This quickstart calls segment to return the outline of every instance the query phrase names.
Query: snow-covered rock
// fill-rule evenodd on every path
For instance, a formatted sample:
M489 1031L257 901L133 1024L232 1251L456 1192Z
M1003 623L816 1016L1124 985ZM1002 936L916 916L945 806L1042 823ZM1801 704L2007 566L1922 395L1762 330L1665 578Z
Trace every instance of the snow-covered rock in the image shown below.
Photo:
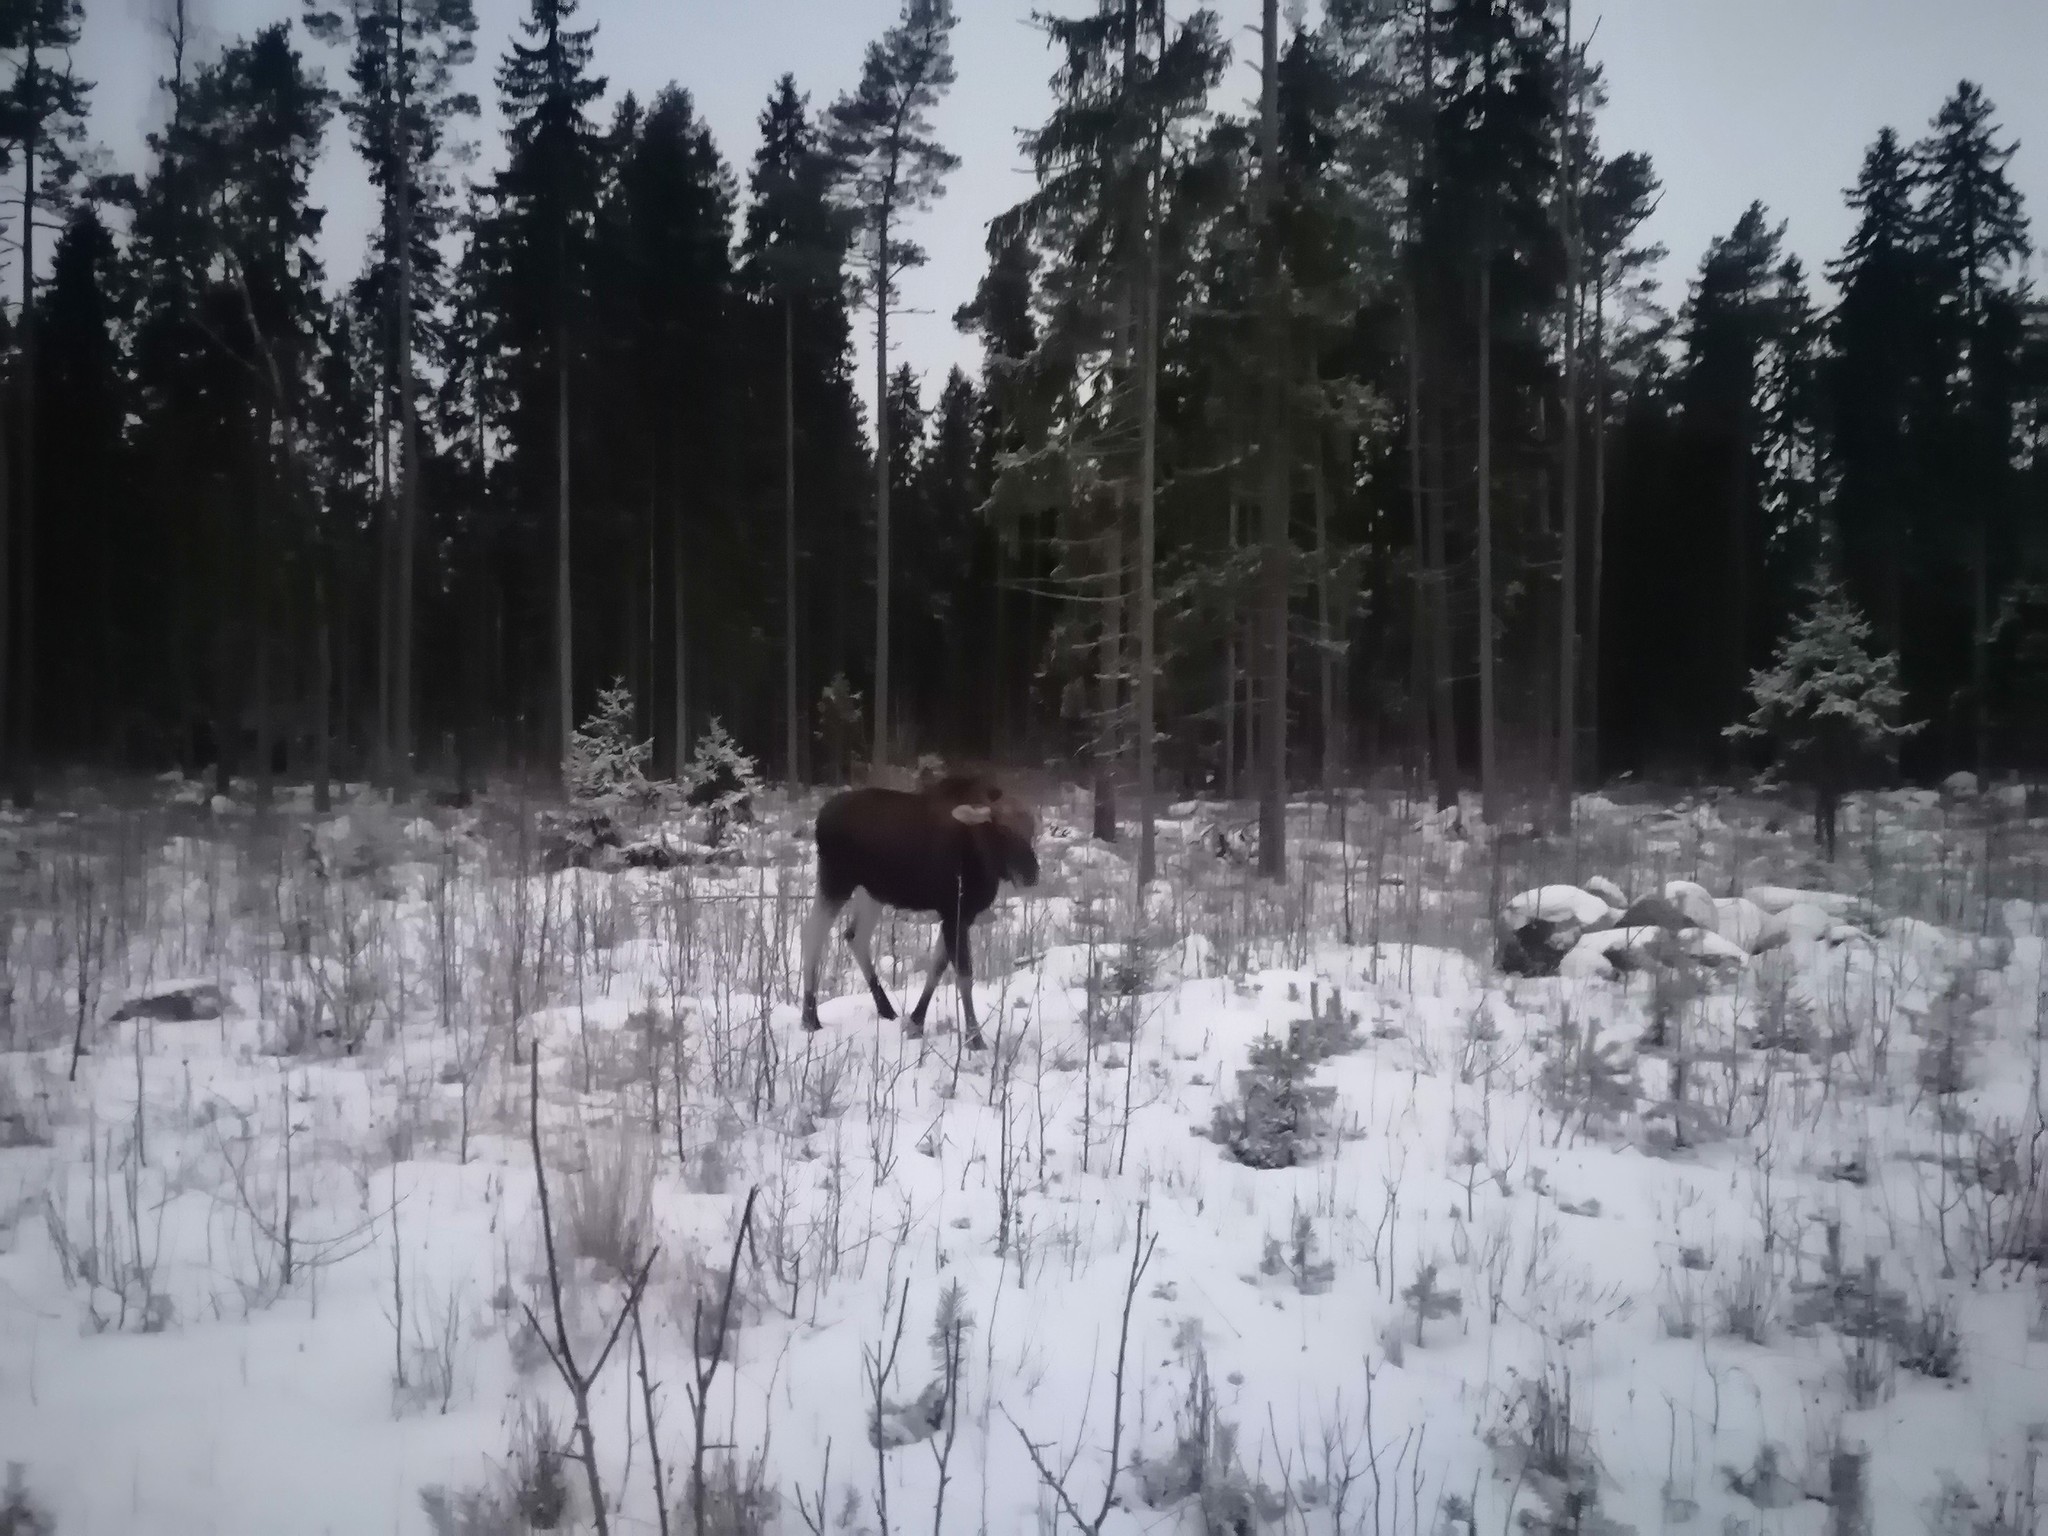
M1582 885L1587 892L1599 898L1617 911L1625 909L1629 904L1627 896L1615 882L1603 876L1596 875L1585 880Z
M1777 914L1795 905L1816 907L1838 918L1846 920L1860 909L1861 903L1857 897L1836 892L1818 891L1770 885L1749 887L1743 894L1767 914Z
M1673 933L1687 928L1700 926L1692 914L1664 897L1656 895L1647 895L1634 902L1619 920L1617 926L1625 928L1660 928Z
M1603 899L1575 885L1553 884L1521 892L1504 904L1497 921L1496 965L1507 974L1548 975L1557 973L1559 964L1587 932L1612 928L1616 913Z
M1811 942L1823 939L1837 926L1837 917L1821 907L1805 902L1793 902L1770 913L1753 948L1753 953L1763 953L1780 947L1795 940Z
M1716 898L1715 904L1717 915L1716 932L1749 952L1753 953L1769 919L1769 914L1747 897Z
M1959 770L1944 778L1941 787L1944 793L1955 799L1974 799L1980 794L1980 784L1976 774L1967 770Z
M1663 889L1663 897L1684 912L1694 925L1712 931L1718 930L1718 913L1713 896L1702 886L1692 881L1673 880L1667 882Z
M1567 884L1552 884L1519 893L1506 902L1501 913L1502 922L1516 928L1532 919L1554 924L1574 924L1585 930L1611 921L1612 911L1609 902L1581 887Z
M1668 930L1654 926L1623 926L1583 935L1559 963L1559 974L1578 978L1603 976L1642 968L1649 963L1652 946L1668 935Z
M1749 957L1746 948L1714 931L1701 926L1681 931L1676 937L1684 953L1715 970L1737 970L1747 964Z

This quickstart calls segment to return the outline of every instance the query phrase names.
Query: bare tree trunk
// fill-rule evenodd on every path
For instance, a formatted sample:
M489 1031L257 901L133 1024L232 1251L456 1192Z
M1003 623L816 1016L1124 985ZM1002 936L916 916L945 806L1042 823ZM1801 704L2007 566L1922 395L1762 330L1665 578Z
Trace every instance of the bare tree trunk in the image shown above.
M1262 459L1262 626L1264 633L1263 695L1261 701L1260 874L1275 880L1286 878L1285 825L1287 786L1287 657L1290 470L1285 418L1286 316L1277 220L1280 179L1277 85L1279 24L1277 0L1262 0L1262 39L1261 166L1257 192L1264 316L1264 393Z
M31 107L23 149L22 292L19 324L22 360L19 600L16 698L17 722L12 744L13 798L18 809L32 808L35 788L36 557L37 491L37 318L34 304L37 124ZM36 93L37 49L32 45L27 51L24 67L28 95L33 102Z
M1429 429L1431 477L1427 500L1429 515L1428 533L1432 596L1431 617L1436 700L1435 713L1437 802L1439 809L1459 808L1462 787L1456 707L1447 546L1447 472L1445 460L1444 424L1440 416Z
M675 482L671 488L674 503L671 517L672 645L672 708L674 724L674 774L679 780L690 758L688 698L687 575L684 520L684 493L679 466L671 466Z
M1556 791L1556 824L1561 830L1571 827L1578 755L1576 707L1579 693L1578 629L1578 561L1579 403L1578 340L1581 255L1577 211L1575 112L1568 107L1560 132L1564 151L1560 157L1566 262L1564 348L1564 433L1562 471L1562 557L1561 561ZM1572 52L1572 4L1565 0L1563 42L1569 104L1577 104Z
M409 799L413 782L413 742L414 568L418 510L417 420L414 390L412 229L413 222L410 150L405 135L405 115L410 89L407 60L405 0L396 0L395 44L398 51L397 151L396 184L398 236L398 326L397 349L400 425L400 512L395 580L392 727L392 782L395 799Z
M784 293L784 445L785 495L784 522L785 776L791 788L801 785L799 673L797 654L797 516L794 387L794 328L793 299Z
M11 494L12 478L6 426L6 391L4 381L0 381L0 776L9 776L11 768L10 749L12 745L11 716L12 697L10 689L12 564L11 559ZM181 726L189 734L191 727L190 719L181 714Z
M576 722L573 710L573 653L570 502L570 380L567 322L557 322L557 556L555 600L556 636L556 698L555 767L565 787L569 748Z
M1974 767L1980 785L1988 788L1990 781L1990 641L1991 629L1988 526L1981 513L1974 531L1972 555L1973 632L1972 637L1972 671L1974 702Z
M393 477L387 421L388 391L380 387L376 393L375 417L376 439L375 456L378 481L378 516L376 676L372 774L375 785L384 786L391 782L392 715L395 638L394 609L397 513L393 503Z
M1604 325L1605 267L1596 274L1594 288L1594 316L1593 485L1592 563L1585 674L1588 752L1587 767L1597 776L1600 766L1600 711L1602 671L1602 626L1607 479L1606 420L1608 401Z
M1417 774L1426 773L1430 760L1430 693L1437 669L1431 665L1432 652L1430 615L1438 570L1431 558L1424 488L1424 442L1417 284L1411 271L1406 284L1406 368L1408 423L1409 486L1414 570L1410 633L1411 657L1411 749Z
M1236 569L1239 546L1240 507L1237 493L1234 487L1230 493L1228 520L1229 577L1225 585L1223 739L1223 793L1227 801L1237 797L1237 766L1239 666L1238 647L1239 620L1236 597Z
M1137 789L1140 829L1137 875L1141 906L1143 889L1154 879L1156 862L1154 808L1155 774L1154 753L1156 609L1154 584L1156 549L1157 342L1159 303L1156 188L1147 193L1145 264L1139 341L1140 395L1140 435L1137 623L1139 632L1136 684ZM1154 153L1160 148L1155 134Z
M1335 646L1335 624L1331 615L1331 572L1329 568L1329 462L1326 457L1329 446L1319 431L1315 445L1315 476L1309 488L1315 495L1315 684L1317 707L1323 718L1323 750L1314 780L1326 796L1337 781L1337 650Z
M876 322L876 636L872 772L888 767L890 747L890 486L888 396L888 250L890 211L885 206L879 217L878 268L875 292Z
M314 591L316 630L314 745L314 811L323 815L332 806L332 699L333 673L327 593L324 578L316 575Z
M1119 735L1118 724L1123 637L1122 543L1120 519L1115 519L1099 543L1103 553L1101 615L1098 647L1098 721L1093 766L1093 833L1098 840L1114 842L1118 839L1117 784Z
M1496 714L1495 632L1492 521L1492 419L1491 340L1492 321L1491 242L1483 244L1480 259L1477 457L1478 625L1482 813L1490 826L1499 826Z

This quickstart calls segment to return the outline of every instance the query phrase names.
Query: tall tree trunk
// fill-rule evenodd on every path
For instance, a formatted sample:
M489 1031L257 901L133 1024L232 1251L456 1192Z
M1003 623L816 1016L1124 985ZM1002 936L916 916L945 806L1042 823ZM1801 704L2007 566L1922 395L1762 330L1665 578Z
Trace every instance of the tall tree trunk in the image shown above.
M890 487L888 395L888 259L890 210L885 206L880 214L876 290L876 630L873 740L871 774L889 766L891 720L890 669Z
M785 777L792 788L801 786L799 672L797 656L797 527L794 374L794 317L792 297L785 291L783 303L784 323L784 604Z
M1239 619L1236 592L1240 513L1238 493L1234 487L1230 491L1228 515L1228 578L1225 584L1223 742L1223 792L1226 800L1235 800L1238 792L1238 724L1239 662L1238 645Z
M1114 842L1118 837L1116 790L1119 733L1116 724L1121 700L1119 684L1122 667L1123 613L1121 519L1112 518L1110 527L1098 543L1102 551L1102 604L1098 648L1098 696L1096 746L1093 756L1093 834L1098 840Z
M10 686L12 595L12 467L9 454L9 433L6 428L6 388L4 379L0 379L0 777L11 777L11 707L13 702ZM181 713L180 724L189 739L192 722L188 713Z
M414 223L410 150L405 133L405 115L410 89L407 60L405 0L397 0L395 39L398 55L397 147L398 303L397 353L400 424L400 514L395 580L392 728L392 783L396 799L408 799L412 791L414 726L414 571L418 518L417 416L414 386L412 231Z
M1138 507L1136 716L1137 786L1140 834L1137 868L1140 908L1144 889L1154 879L1156 859L1154 811L1155 775L1155 728L1156 606L1154 589L1156 548L1157 345L1159 298L1156 194L1147 192L1144 274L1139 337L1140 400L1140 451Z
M1593 347L1594 377L1592 424L1593 438L1593 471L1592 564L1585 672L1588 753L1585 767L1597 777L1601 763L1600 708L1603 676L1602 627L1604 585L1605 523L1608 475L1606 428L1608 397L1604 309L1606 274L1604 266L1595 275Z
M1432 594L1431 619L1435 690L1435 718L1438 809L1459 809L1462 786L1457 718L1447 543L1448 501L1445 426L1441 416L1426 419L1431 473L1427 499L1429 518L1428 536Z
M391 783L393 681L395 669L395 616L397 513L394 503L394 483L387 415L389 389L379 388L376 394L375 414L378 491L377 609L375 719L373 742L373 782L381 787Z
M25 124L22 218L22 291L20 330L22 363L19 596L16 703L17 723L12 745L13 791L16 807L26 810L33 805L35 787L36 633L36 537L39 500L37 482L37 319L34 300L37 131L39 124L32 105ZM29 46L24 67L28 96L33 102L36 90L37 48Z
M1990 785L1990 646L1991 624L1989 562L1989 531L1987 521L1980 513L1974 533L1972 553L1972 596L1973 604L1972 675L1974 699L1974 767L1980 786Z
M1342 749L1336 680L1337 668L1337 645L1333 590L1334 580L1328 531L1329 509L1329 482L1326 434L1318 432L1313 489L1317 576L1318 687L1321 724L1319 787L1326 793L1334 788L1340 766Z
M558 322L556 343L557 357L557 505L556 528L557 555L555 601L556 635L556 729L554 734L555 768L566 789L569 746L576 724L573 708L573 653L570 500L570 377L567 322Z
M332 702L333 672L327 590L324 577L315 575L314 600L316 628L314 736L314 811L323 815L332 808Z
M1410 628L1411 668L1410 749L1417 774L1426 772L1431 758L1429 733L1431 692L1438 669L1434 666L1430 622L1439 571L1431 556L1424 486L1424 447L1418 286L1411 270L1405 285L1406 374L1408 423L1409 488L1414 570ZM1442 764L1436 766L1441 780Z
M1563 44L1567 81L1567 106L1560 133L1563 151L1560 158L1566 263L1564 347L1564 403L1562 475L1562 557L1561 561L1556 788L1556 826L1568 830L1572 821L1574 792L1578 779L1577 705L1579 688L1578 615L1579 348L1578 343L1581 250L1577 214L1578 185L1574 157L1576 91L1572 53L1572 4L1565 0Z
M1287 652L1290 471L1284 401L1287 341L1278 213L1280 162L1277 87L1279 25L1277 0L1262 0L1261 166L1257 192L1264 319L1262 470L1262 623L1264 646L1261 710L1260 872L1269 879L1284 880L1286 872L1285 831L1287 784Z
M1479 279L1478 395L1477 414L1478 666L1480 690L1480 740L1482 812L1489 826L1499 827L1495 653L1492 504L1492 265L1490 240L1481 244Z
M684 489L680 466L672 464L671 571L672 596L671 625L672 709L675 746L674 775L680 779L690 759L690 743L688 702L687 567L684 519Z

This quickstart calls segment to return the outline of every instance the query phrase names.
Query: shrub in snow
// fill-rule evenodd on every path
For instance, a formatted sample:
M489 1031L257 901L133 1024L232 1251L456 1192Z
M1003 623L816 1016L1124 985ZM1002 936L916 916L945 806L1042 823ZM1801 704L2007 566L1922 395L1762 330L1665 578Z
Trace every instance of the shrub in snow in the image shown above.
M708 841L717 846L729 824L753 821L752 802L761 789L756 763L732 739L716 716L698 742L684 773L687 804L707 810L709 819Z
M19 1462L8 1462L5 1487L0 1490L0 1536L54 1536L57 1527L53 1516L33 1498L26 1485L25 1467Z
M634 742L634 700L623 678L616 678L611 687L601 691L595 711L573 732L565 766L565 778L574 798L584 801L645 799L650 791L644 772L652 752L652 740Z
M851 779L853 758L864 733L864 715L862 695L852 687L844 672L836 675L821 691L818 703L818 735L822 743L825 761L821 766L827 775L842 780Z
M765 1451L759 1451L743 1462L729 1452L710 1459L703 1480L701 1509L692 1509L686 1496L684 1507L677 1511L677 1528L703 1532L705 1536L763 1536L778 1529L780 1494L767 1481Z
M1897 720L1905 698L1897 685L1897 654L1870 652L1871 627L1824 565L1805 584L1813 599L1809 610L1777 647L1772 666L1753 672L1747 689L1754 708L1748 718L1723 728L1731 739L1757 738L1773 744L1777 765L1812 788L1815 796L1815 838L1834 859L1838 802L1858 769L1891 742L1918 730L1920 725Z
M1216 1107L1211 1134L1235 1160L1249 1167L1271 1169L1293 1167L1313 1159L1316 1115L1334 1102L1335 1088L1311 1085L1310 1080L1323 1053L1321 1042L1325 1037L1314 1020L1291 1024L1285 1041L1268 1034L1252 1046L1247 1069L1238 1076L1239 1101Z

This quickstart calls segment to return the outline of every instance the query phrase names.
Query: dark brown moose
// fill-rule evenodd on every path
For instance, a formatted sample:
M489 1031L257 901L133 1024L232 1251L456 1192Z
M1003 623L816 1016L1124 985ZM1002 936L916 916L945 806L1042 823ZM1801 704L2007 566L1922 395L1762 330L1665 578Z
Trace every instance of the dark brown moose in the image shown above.
M817 893L803 936L803 1027L819 1030L816 994L820 967L836 916L851 902L855 909L844 934L883 1020L898 1017L872 966L871 938L882 907L938 916L941 934L929 962L925 986L905 1025L906 1038L921 1038L928 1005L948 964L956 974L966 1046L984 1047L973 1005L969 928L990 906L1004 878L1026 888L1037 883L1036 818L1030 807L984 774L955 774L914 792L871 786L837 792L821 807L814 827L819 860Z

